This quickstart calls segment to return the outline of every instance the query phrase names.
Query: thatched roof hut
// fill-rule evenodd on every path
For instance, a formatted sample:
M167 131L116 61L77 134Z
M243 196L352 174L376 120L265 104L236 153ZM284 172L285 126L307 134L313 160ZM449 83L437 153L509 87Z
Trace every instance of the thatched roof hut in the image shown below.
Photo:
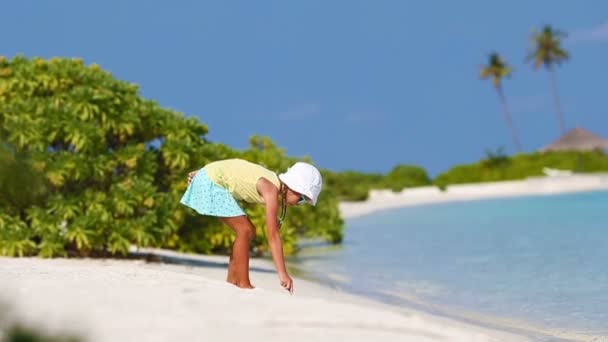
M608 149L608 140L601 137L582 128L578 127L569 131L556 141L551 144L540 149L541 152L550 151L563 151L567 150L574 151L584 151L600 149L600 150L604 150Z

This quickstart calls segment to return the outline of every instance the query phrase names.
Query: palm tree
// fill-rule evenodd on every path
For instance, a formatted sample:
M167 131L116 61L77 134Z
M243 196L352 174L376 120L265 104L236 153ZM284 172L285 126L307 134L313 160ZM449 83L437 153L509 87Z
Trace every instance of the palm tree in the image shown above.
M532 50L527 57L527 61L533 61L535 70L543 66L550 72L552 87L556 110L562 135L565 133L565 123L559 97L557 80L554 66L560 64L569 58L569 54L561 45L561 40L566 37L565 33L560 31L554 30L550 25L545 25L542 30L533 32L532 37L532 42L533 46Z
M511 130L513 141L519 153L522 149L517 132L513 124L513 122L504 92L502 86L502 79L511 75L512 70L501 58L498 53L491 53L489 56L488 65L482 66L480 72L480 77L483 79L491 79L494 87L498 94L506 121Z

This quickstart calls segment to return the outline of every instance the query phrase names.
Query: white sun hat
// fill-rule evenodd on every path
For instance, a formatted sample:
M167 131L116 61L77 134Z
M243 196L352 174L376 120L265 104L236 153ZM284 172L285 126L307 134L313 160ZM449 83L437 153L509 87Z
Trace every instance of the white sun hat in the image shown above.
M321 174L317 168L310 164L302 162L297 162L292 167L288 168L287 172L283 173L278 176L281 181L289 188L305 196L311 200L312 205L315 205L322 188L322 178Z

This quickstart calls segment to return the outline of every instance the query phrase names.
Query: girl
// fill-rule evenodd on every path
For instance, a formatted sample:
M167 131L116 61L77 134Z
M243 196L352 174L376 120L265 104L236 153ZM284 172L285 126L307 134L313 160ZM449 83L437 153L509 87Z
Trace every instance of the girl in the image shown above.
M270 249L278 274L281 286L293 294L293 282L286 270L281 239L278 232L285 216L287 206L309 203L315 205L322 187L322 178L320 172L312 165L301 162L296 163L284 173L279 175L259 165L240 159L228 159L213 162L206 165L201 169L190 173L188 179L188 186L180 202L201 214L218 217L236 233L236 240L234 241L228 269L227 281L241 288L252 288L249 277L249 244L255 234L256 229L235 200L240 200L250 203L260 203L266 206L266 222ZM279 209L281 213L278 219Z

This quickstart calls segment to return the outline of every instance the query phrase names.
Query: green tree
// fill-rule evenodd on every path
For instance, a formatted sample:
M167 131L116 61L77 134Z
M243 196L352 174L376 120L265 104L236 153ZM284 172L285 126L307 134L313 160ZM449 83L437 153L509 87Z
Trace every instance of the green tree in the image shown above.
M512 118L509 108L502 86L502 79L510 76L512 72L511 68L502 60L498 53L493 53L489 55L488 65L482 66L480 73L480 77L483 79L491 79L494 87L498 94L506 121L511 131L513 141L519 153L523 150L515 127Z
M566 37L565 33L554 29L550 26L546 24L541 31L534 31L532 35L532 50L528 55L527 60L533 62L534 69L539 69L542 65L548 70L551 76L551 83L555 106L560 128L562 134L566 132L566 127L559 94L555 66L569 59L569 53L562 47L561 43L562 39Z
M9 144L0 140L0 207L9 210L8 214L20 217L25 217L25 212L14 209L21 208L26 208L36 203L39 203L46 194L47 190L47 185L42 174L36 170L31 160L27 154L18 152Z
M321 170L325 184L335 192L339 196L340 200L351 201L362 201L368 199L370 189L383 187L382 183L384 178L383 174L377 173L371 173L367 174L362 172L352 171L333 172L329 170Z
M523 179L533 176L543 176L543 169L546 167L569 170L576 170L581 173L604 172L608 171L608 156L602 151L552 151L540 153L520 154L508 158L500 148L495 151L487 150L484 158L473 164L457 165L439 175L434 179L434 183L442 188L452 184L488 182Z
M186 187L186 174L214 160L240 156L284 171L290 159L268 139L261 141L269 147L261 152L257 142L251 151L240 152L206 140L207 126L195 118L186 118L183 114L162 108L157 104L140 96L136 85L118 80L95 64L87 66L79 59L29 59L19 56L9 60L0 56L0 138L5 140L0 149L0 255L24 255L35 254L46 257L70 255L125 255L132 245L170 248L206 253L223 251L231 246L232 233L217 220L201 216L178 202ZM295 252L298 232L328 239L335 243L341 240L342 223L337 212L337 201L330 191L321 195L324 204L332 207L319 210L308 209L307 216L296 222L297 215L289 222L283 234L287 251ZM29 182L28 191L19 191L22 182ZM263 250L263 242L259 239L253 247Z
M17 155L27 155L35 169L42 174L50 188L46 198L41 204L28 205L14 202L4 207L0 216L0 240L6 248L19 237L27 247L35 243L35 250L40 256L105 254L126 254L131 244L143 246L160 246L168 243L179 225L183 223L183 211L176 200L180 190L184 189L184 174L192 164L204 162L203 156L198 152L205 143L206 126L193 119L185 119L178 113L160 108L156 103L141 98L135 85L119 81L95 65L87 66L79 59L30 59L16 57L11 60L0 58L0 136L4 136ZM14 249L4 248L2 254L15 254Z
M405 188L429 185L431 182L430 178L427 173L423 168L417 166L401 164L396 166L384 177L383 181L384 187L389 188L396 192L401 191Z

